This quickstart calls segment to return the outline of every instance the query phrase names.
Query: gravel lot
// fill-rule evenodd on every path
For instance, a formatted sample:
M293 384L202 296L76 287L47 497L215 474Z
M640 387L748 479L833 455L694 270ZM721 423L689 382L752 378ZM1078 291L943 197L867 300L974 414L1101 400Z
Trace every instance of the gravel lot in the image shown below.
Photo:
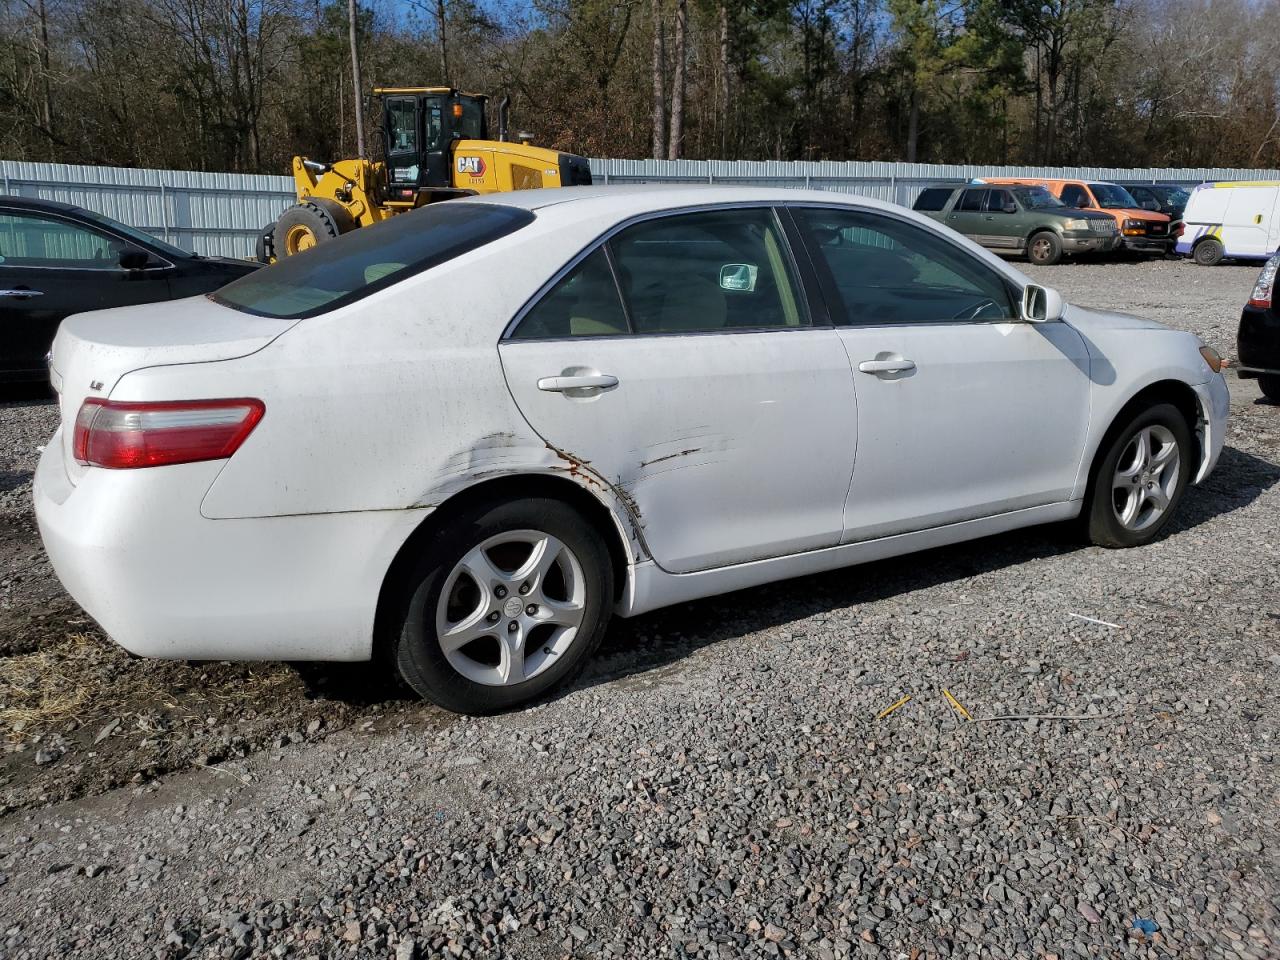
M728 596L616 623L595 666L573 691L537 708L485 720L456 719L410 700L366 671L147 662L125 657L58 589L29 518L30 471L56 417L47 402L0 403L0 762L0 958L21 957L882 957L887 958L1280 957L1280 790L1275 689L1280 668L1280 409L1261 402L1255 385L1231 378L1234 422L1218 472L1187 496L1172 534L1144 550L1108 551L1071 545L1054 530L1032 530ZM1073 265L1029 271L1076 302L1145 314L1197 333L1226 354L1257 269L1153 262ZM914 699L882 720L876 715L907 694ZM978 721L962 721L944 689ZM1002 720L1030 714L1084 718Z

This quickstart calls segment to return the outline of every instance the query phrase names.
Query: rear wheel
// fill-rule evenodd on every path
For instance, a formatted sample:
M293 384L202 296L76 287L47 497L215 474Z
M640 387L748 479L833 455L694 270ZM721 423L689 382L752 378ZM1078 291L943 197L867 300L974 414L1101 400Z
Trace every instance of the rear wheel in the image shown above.
M1274 403L1280 403L1280 376L1271 375L1258 377L1258 381L1261 391L1266 398Z
M527 702L574 678L599 644L610 618L613 595L613 571L607 547L598 531L565 502L539 498L481 506L448 522L431 541L405 583L393 652L396 666L406 683L419 695L450 711L472 714L494 713Z
M277 257L291 256L338 237L351 226L350 218L338 204L317 200L308 200L286 210L277 221L274 232L274 252Z
M1224 248L1220 241L1213 238L1206 238L1198 243L1194 249L1193 255L1196 263L1205 266L1213 266L1221 263L1224 257Z
M1159 403L1131 415L1123 427L1111 433L1093 476L1084 506L1088 537L1095 544L1106 547L1128 547L1142 545L1154 539L1168 522L1179 503L1190 477L1192 462L1192 446L1190 430L1181 412L1171 404Z
M1033 235L1029 240L1027 250L1030 261L1037 265L1054 265L1060 262L1062 257L1062 243L1056 234L1050 231L1043 231Z

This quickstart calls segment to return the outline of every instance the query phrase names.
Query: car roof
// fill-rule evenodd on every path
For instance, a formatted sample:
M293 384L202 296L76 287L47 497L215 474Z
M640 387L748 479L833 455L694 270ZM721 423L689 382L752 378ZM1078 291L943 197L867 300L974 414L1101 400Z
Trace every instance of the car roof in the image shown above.
M700 205L743 203L818 203L861 206L887 210L895 205L863 196L829 191L774 187L741 186L691 183L687 184L652 184L598 185L515 191L464 198L463 202L475 202L506 205L534 211L555 207L561 208L560 212L575 208L592 214L671 210Z
M57 201L11 195L0 195L0 206L38 211L72 213L81 212L82 208L72 204Z

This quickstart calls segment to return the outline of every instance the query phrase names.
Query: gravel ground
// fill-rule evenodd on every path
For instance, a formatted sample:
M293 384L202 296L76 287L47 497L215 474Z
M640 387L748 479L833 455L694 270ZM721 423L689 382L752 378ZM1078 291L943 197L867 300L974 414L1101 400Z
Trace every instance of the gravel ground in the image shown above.
M1280 875L1275 687L1280 680L1280 411L1232 376L1233 424L1218 472L1187 496L1171 535L1140 551L1080 549L1052 530L1026 531L688 605L614 625L596 665L572 691L542 706L488 720L457 719L405 699L367 674L132 661L110 645L56 588L28 518L30 469L55 417L42 403L0 405L1 725L10 742L0 772L0 957L847 957L1249 957L1280 958ZM1074 265L1030 271L1074 301L1153 315L1231 353L1237 316L1257 269L1156 262ZM883 719L876 715L907 694L913 699ZM975 717L963 721L944 690Z

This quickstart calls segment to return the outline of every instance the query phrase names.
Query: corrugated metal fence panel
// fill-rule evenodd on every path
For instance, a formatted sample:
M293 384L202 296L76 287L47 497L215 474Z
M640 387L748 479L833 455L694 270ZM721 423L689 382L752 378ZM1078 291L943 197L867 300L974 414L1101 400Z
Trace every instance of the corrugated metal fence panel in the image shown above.
M84 166L46 163L0 161L4 193L75 203L144 230L187 249L208 255L252 257L258 230L294 201L292 177ZM1212 180L1280 180L1280 171L1213 168L1123 168L939 165L857 161L678 161L592 159L591 166L596 183L685 182L808 188L859 194L909 206L927 184L997 176L1044 177L1097 180L1170 182L1191 185Z
M47 163L0 161L4 194L70 202L138 228L188 250L207 255L252 257L257 233L294 200L292 177L84 166Z

